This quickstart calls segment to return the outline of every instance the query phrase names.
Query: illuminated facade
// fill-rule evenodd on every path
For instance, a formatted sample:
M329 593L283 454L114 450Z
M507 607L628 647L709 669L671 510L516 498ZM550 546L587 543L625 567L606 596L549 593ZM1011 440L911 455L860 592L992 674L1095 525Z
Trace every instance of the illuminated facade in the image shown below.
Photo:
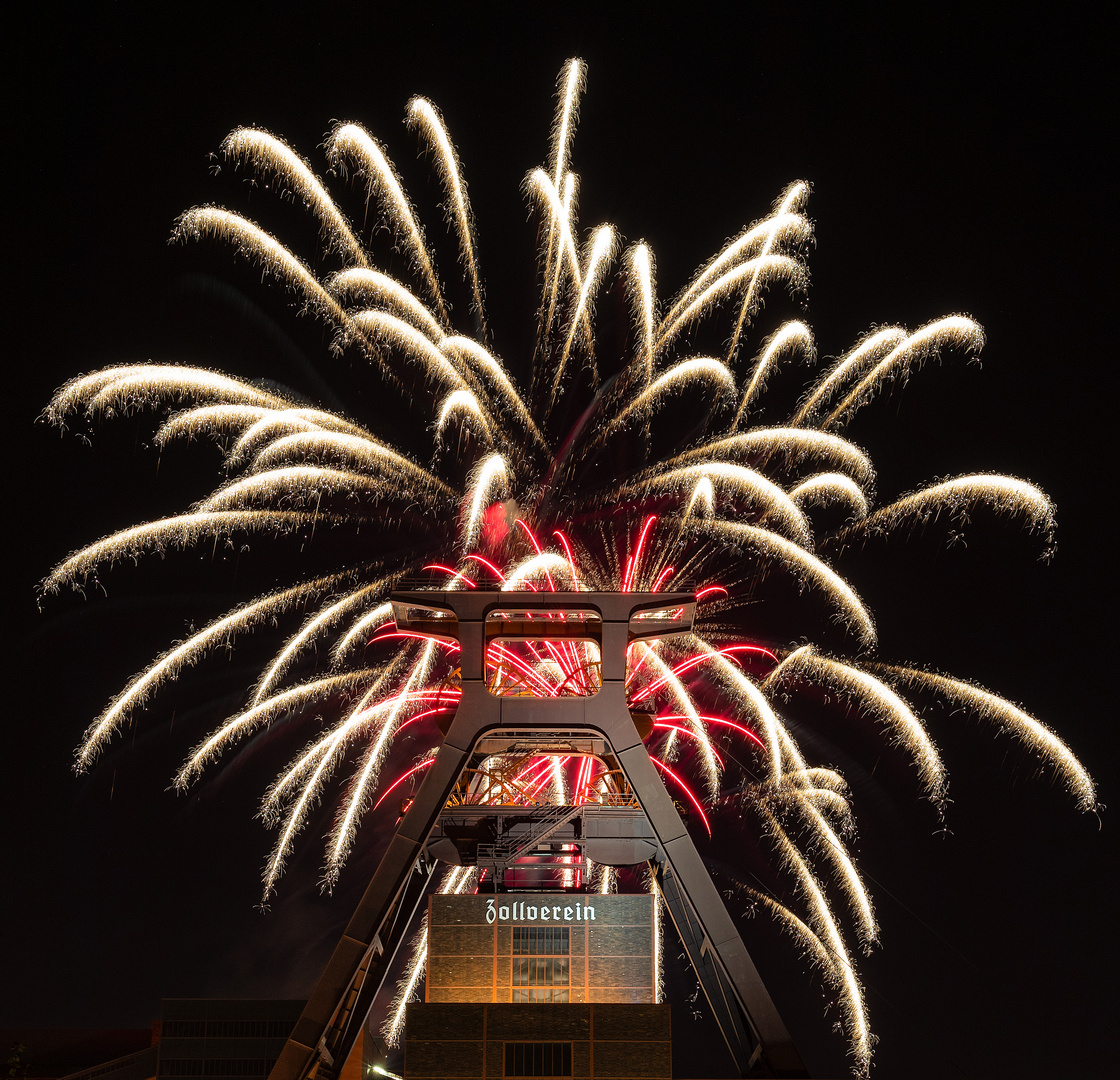
M653 1004L658 1000L653 934L653 897L647 894L598 896L562 893L511 893L492 895L436 895L429 897L429 943L425 1001L431 1003L579 1004L597 1002Z
M431 896L428 901L429 937L425 1002L410 1005L405 1013L405 1080L434 1080L465 1076L492 1077L667 1078L671 1076L670 1006L659 1003L654 898L650 894L601 895L554 891Z
M391 1044L403 1034L405 1080L540 1076L616 1080L668 1080L671 1074L670 1008L659 1001L654 897L589 893L592 863L604 869L646 865L741 1076L804 1077L804 1066L645 746L651 718L627 699L627 657L633 645L691 631L696 603L693 593L517 592L477 589L397 591L391 597L396 632L442 644L459 654L440 750L428 762L383 857L270 1076L270 1080L341 1080L385 978L417 912L429 910L426 1000L400 1007L384 1031ZM582 763L574 787L555 781L555 795L540 796L569 760ZM437 866L448 867L437 895L429 896ZM422 971L416 967L401 993L406 1000ZM589 785L593 765L602 783Z
M567 1077L591 1080L667 1080L671 1075L669 1006L603 1003L558 1005L470 1004L437 1005L418 1003L408 1006L406 1022L405 1080L477 1077L496 1079L507 1077Z

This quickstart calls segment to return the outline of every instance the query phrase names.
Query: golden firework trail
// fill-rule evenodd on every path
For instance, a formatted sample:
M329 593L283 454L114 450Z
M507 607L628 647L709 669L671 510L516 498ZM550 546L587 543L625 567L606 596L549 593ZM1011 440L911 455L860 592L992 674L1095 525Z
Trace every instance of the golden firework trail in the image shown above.
M321 880L329 890L390 792L407 796L459 697L458 655L448 641L398 632L387 595L410 575L446 589L696 591L699 615L694 633L631 647L625 686L632 706L653 712L650 754L702 828L716 812L753 820L776 852L770 875L788 880L796 901L751 893L796 940L840 999L856 1071L867 1071L873 1040L847 934L866 947L879 936L872 903L849 849L857 810L843 778L800 746L788 705L839 698L844 714L878 725L884 752L909 763L919 789L941 809L947 776L918 702L934 696L1009 733L1066 787L1081 810L1097 807L1094 782L1059 736L1020 707L965 680L875 660L876 623L839 561L851 545L950 519L959 524L981 505L1052 542L1055 509L1046 495L1024 479L980 473L945 479L881 501L870 456L846 432L862 408L938 354L978 352L984 331L964 314L872 331L781 401L799 361L816 362L815 336L800 318L761 325L764 298L805 284L809 185L798 180L663 302L654 251L643 241L624 249L613 225L580 226L573 155L585 66L573 59L560 72L556 115L542 166L529 171L523 188L537 221L539 299L532 370L521 378L507 367L486 320L476 232L464 171L441 114L423 97L409 102L407 119L431 154L464 282L453 306L417 209L384 145L355 123L336 125L326 144L326 163L357 189L357 212L349 215L306 160L273 133L239 127L220 146L226 162L303 205L319 227L319 250L300 255L240 213L205 204L183 213L172 234L182 242L218 244L252 263L322 324L333 354L350 355L382 392L396 433L409 409L411 435L393 437L287 392L195 366L119 364L72 380L55 393L44 418L60 427L155 411L155 444L163 454L192 439L213 441L226 465L207 495L178 514L121 529L67 556L43 579L43 593L107 585L112 565L229 541L258 552L279 535L296 535L303 547L276 569L289 580L241 601L167 649L128 682L84 734L75 764L85 771L170 683L253 634L275 633L277 642L233 713L196 739L173 784L185 789L230 752L260 752L279 735L312 729L262 797L261 819L278 834L263 870L266 899L319 804L335 803ZM613 798L616 778L590 757L489 758L460 795L465 800L532 803ZM545 696L595 693L598 661L586 644L503 647L486 656L490 689ZM769 583L793 585L835 618L800 627L798 649L752 639L750 617ZM423 932L385 1030L391 1042L423 970ZM597 313L620 297L629 315L629 342L596 336ZM585 886L609 893L620 886L617 872L598 866ZM439 886L446 892L476 887L474 874L457 868ZM386 231L399 258L382 259L374 243Z

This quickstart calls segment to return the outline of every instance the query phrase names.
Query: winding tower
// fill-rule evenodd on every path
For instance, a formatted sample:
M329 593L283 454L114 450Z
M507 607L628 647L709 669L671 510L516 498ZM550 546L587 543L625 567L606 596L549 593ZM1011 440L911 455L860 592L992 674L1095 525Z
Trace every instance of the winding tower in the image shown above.
M629 710L625 684L628 647L692 629L696 598L689 592L514 592L480 589L468 591L399 591L391 595L398 630L434 638L460 650L461 696L437 752L270 1076L270 1080L336 1080L367 1020L368 1014L440 862L485 867L491 889L525 888L526 856L564 849L569 883L578 881L589 860L615 866L649 863L673 923L741 1076L802 1077L809 1075L643 743L652 717ZM593 755L618 777L622 798L560 806L469 806L454 797L464 778L496 754ZM579 648L594 659L571 692L544 697L526 693L514 669L494 663L494 655L511 655L519 643Z

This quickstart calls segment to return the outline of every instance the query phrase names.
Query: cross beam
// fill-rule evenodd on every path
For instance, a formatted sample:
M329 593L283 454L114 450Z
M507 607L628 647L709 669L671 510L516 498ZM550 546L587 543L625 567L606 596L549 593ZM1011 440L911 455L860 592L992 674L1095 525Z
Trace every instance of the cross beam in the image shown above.
M535 737L545 743L558 732L581 733L603 743L632 787L659 845L654 861L669 910L741 1076L805 1077L804 1065L674 805L652 763L627 704L625 683L627 647L635 640L658 638L691 630L696 604L692 593L505 592L479 589L468 591L404 591L391 594L398 627L458 642L461 649L461 699L441 746L270 1075L270 1080L335 1080L359 1035L377 991L384 981L412 911L432 872L425 847L449 798L479 744L500 745L504 736L520 745ZM589 696L560 697L502 696L491 692L484 679L487 642L499 638L549 637L594 640L601 652L601 685Z

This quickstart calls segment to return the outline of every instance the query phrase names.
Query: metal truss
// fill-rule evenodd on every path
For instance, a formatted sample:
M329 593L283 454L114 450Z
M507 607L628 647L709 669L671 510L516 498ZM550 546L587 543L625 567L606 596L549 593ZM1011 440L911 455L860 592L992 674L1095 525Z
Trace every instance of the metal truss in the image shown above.
M560 745L609 758L630 787L651 830L652 863L673 921L741 1076L805 1077L805 1067L674 805L652 763L626 701L626 649L634 640L659 638L691 629L696 604L692 593L503 592L479 589L468 592L436 591L397 592L392 597L398 628L456 641L461 649L461 698L441 746L270 1075L270 1080L335 1080L352 1049L431 876L434 862L429 840L443 856L447 838L436 829L461 776L478 753L505 753L512 747L555 748ZM598 691L585 696L543 697L493 694L485 681L485 651L489 640L545 637L591 639L600 647L601 667ZM516 843L504 855L518 856ZM551 611L553 619L533 617Z

